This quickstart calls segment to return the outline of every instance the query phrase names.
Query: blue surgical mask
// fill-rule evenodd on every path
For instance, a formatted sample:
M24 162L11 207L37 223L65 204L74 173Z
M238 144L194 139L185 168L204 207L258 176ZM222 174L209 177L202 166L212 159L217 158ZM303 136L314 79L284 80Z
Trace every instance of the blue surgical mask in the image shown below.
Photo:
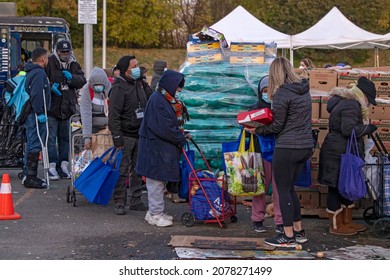
M102 93L104 90L104 85L94 85L94 92L98 93Z
M133 79L137 80L136 79L140 78L141 74L140 68L138 67L131 69L131 74L132 72L131 76L133 77Z
M265 101L267 103L271 103L271 100L269 100L268 93L262 93L262 97L263 101Z

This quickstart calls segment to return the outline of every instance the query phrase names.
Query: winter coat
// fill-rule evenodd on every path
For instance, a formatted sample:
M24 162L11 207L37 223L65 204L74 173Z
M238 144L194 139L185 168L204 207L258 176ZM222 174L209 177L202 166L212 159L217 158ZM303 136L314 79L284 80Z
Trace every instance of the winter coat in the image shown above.
M162 93L155 91L150 98L145 109L145 115L139 133L138 155L137 159L136 172L140 175L157 180L175 182L179 181L180 175L180 164L181 148L186 142L183 132L179 129L176 115L171 105ZM171 71L172 74L162 75L162 85L166 85L163 88L173 95L176 91L178 85L183 77L181 73Z
M311 97L309 91L309 84L307 80L303 78L302 83L285 84L276 90L273 96L273 113L274 117L273 122L269 125L261 126L256 129L256 133L263 135L276 134L276 141L275 148L304 149L309 149L313 148L313 141L311 129Z
M44 68L37 64L31 62L25 63L25 71L27 72L26 77L25 85L26 91L30 96L30 100L32 107L32 112L38 115L45 114L44 101L44 97L46 102L46 110L49 111L50 109L51 99L49 81L45 72ZM45 95L43 97L43 89Z
M51 95L51 108L48 115L56 118L64 120L69 118L76 113L77 95L76 91L82 88L86 83L86 79L79 63L75 61L73 57L66 63L60 62L56 55L52 54L49 58L48 64L46 68L46 73L49 79L51 88L54 83L60 84L58 88L63 95L60 96L52 92ZM69 71L72 75L71 81L68 81L64 76L62 72L64 70Z
M348 140L354 128L358 142L359 155L364 159L364 143L363 136L368 134L371 132L368 126L363 124L363 119L360 105L357 100L345 99L339 96L333 96L328 101L327 110L330 114L329 121L329 131L325 138L320 150L319 169L318 179L321 184L336 188L338 187L338 183L340 168L341 154L345 153ZM338 90L349 90L347 89L339 88Z
M92 138L92 127L99 129L104 129L108 124L108 105L107 103L108 93L111 87L111 84L104 70L98 67L94 67L91 72L88 84L87 82L80 91L81 98L80 107L80 111L82 124L82 128L83 138ZM105 85L104 92L100 93L95 93L93 89L94 85Z
M138 132L143 118L137 118L136 110L145 110L147 101L147 97L144 91L141 80L135 80L128 77L118 76L115 80L109 93L109 117L108 123L109 129L112 134L115 147L116 146L122 146L124 143L123 136L138 138Z
M152 77L151 84L151 86L150 86L153 91L155 90L159 80L167 65L166 61L156 61L154 64L153 69L154 73Z

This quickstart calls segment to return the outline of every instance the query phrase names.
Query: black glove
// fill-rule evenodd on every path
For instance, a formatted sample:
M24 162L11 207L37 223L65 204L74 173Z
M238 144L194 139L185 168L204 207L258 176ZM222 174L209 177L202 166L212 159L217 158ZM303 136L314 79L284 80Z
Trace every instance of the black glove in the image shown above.
M375 132L377 130L377 126L373 124L369 124L368 127L368 129L370 132L371 133Z

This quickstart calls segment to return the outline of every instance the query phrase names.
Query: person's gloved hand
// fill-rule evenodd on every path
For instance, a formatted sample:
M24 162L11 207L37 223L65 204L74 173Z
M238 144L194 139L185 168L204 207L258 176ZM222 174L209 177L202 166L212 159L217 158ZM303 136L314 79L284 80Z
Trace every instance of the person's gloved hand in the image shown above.
M57 83L53 83L51 90L51 92L52 92L57 95L60 96L62 96L62 94L59 90L59 88L58 90L59 84Z
M45 114L41 114L37 116L38 122L41 123L45 123L47 120L47 118Z
M69 71L65 70L62 71L62 72L65 78L69 81L73 80L72 79L72 75Z
M377 130L377 126L373 124L369 124L368 127L368 128L370 132L371 133L375 132Z

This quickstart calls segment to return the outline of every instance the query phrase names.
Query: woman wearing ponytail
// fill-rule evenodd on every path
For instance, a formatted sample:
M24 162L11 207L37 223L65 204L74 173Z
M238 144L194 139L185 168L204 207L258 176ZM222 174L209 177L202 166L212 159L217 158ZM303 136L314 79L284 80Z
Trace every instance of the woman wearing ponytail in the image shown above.
M146 185L148 193L148 202L149 210L146 214L145 219L149 224L161 227L172 226L173 217L164 213L164 196L165 186L167 182L178 182L180 179L180 166L181 148L191 136L184 133L183 124L188 118L188 113L183 103L176 98L176 92L181 92L185 82L184 75L178 72L170 70L166 70L162 75L160 79L156 90L151 96L145 108L145 114L139 132L139 137L138 156L136 170L138 174L146 177Z

